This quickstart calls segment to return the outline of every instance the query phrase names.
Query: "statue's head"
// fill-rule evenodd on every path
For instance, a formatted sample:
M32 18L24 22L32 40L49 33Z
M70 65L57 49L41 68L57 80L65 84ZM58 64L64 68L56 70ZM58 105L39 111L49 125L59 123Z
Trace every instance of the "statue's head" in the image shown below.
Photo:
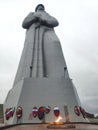
M46 10L45 9L45 8L43 4L40 4L36 6L35 11L41 10L42 11Z

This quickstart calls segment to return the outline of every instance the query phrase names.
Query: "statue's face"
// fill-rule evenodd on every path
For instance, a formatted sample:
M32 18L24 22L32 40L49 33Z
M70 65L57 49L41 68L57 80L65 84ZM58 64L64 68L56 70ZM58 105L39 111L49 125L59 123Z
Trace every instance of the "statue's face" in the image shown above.
M38 10L42 10L43 12L44 8L44 7L40 5L39 5L37 9Z

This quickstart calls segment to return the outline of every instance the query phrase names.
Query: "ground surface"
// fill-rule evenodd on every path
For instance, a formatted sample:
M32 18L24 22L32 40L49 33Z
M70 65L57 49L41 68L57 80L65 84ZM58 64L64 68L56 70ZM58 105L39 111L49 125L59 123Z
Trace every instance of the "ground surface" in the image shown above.
M32 125L34 124L31 124L27 125L20 125L8 128L2 128L2 125L0 129L3 130L3 129L8 130L50 130L48 129L52 130L56 129L59 130L65 129L68 130L98 130L98 125L93 125L95 124L91 125L93 124L66 124L62 126L56 126L55 128L55 125L44 124L40 124ZM75 125L75 129L74 127ZM48 125L48 128L47 127Z

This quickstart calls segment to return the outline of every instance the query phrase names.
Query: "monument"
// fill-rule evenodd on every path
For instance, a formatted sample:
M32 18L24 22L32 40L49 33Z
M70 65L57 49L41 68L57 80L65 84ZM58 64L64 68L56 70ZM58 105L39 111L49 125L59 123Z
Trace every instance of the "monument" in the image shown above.
M58 26L59 23L58 23L57 19L48 14L45 10L44 5L40 4L39 4L33 13L31 12L24 20L22 24L22 28L26 29L26 33L23 51L22 54L13 86L13 87L9 92L5 101L4 106L4 121L6 124L29 123L52 123L60 119L61 122L84 122L86 121L85 116L85 112L83 108L81 106L79 98L76 90L69 76L65 60L62 51L61 47L60 42L56 34L55 35L54 27Z

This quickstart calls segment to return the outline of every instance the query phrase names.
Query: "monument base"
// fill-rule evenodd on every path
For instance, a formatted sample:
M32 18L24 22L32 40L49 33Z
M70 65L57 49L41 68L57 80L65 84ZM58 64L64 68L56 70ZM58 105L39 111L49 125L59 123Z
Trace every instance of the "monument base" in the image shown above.
M60 117L61 117L60 121L63 122L86 122L85 118L79 109L78 110L77 112L76 108L81 108L81 106L75 87L74 87L72 82L70 78L66 79L64 77L60 78L26 78L22 80L12 88L9 92L6 100L4 104L4 113L5 111L4 122L5 124L9 124L28 123L50 123L54 122ZM17 112L17 106L20 111ZM8 112L6 111L9 110ZM8 118L6 117L9 116Z

